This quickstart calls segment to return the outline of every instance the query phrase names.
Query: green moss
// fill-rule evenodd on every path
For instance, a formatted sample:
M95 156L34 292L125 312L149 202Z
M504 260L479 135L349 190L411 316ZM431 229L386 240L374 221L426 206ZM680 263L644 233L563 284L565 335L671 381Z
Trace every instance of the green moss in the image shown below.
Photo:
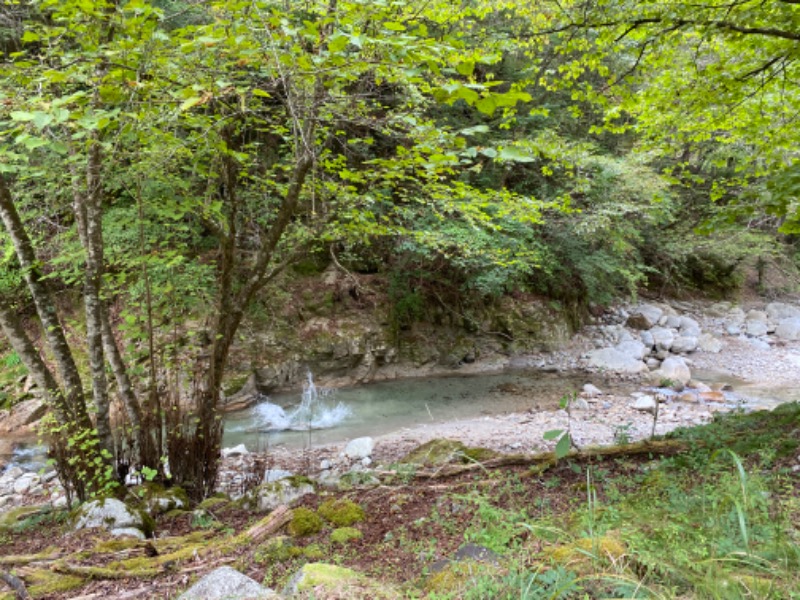
M492 564L468 560L449 563L439 571L429 576L425 583L425 591L431 594L449 597L460 597L468 590L474 586L474 581L478 578L495 576L500 574L500 568Z
M401 460L401 464L415 464L430 467L435 467L454 462L468 463L473 462L482 462L496 457L497 453L489 449L483 448L471 448L459 441L446 439L436 439L421 445L409 453Z
M99 553L112 553L134 548L140 543L140 540L133 538L124 537L120 538L113 538L106 540L101 540L96 543L94 550Z
M303 556L310 560L319 560L324 558L325 554L319 545L315 544L311 544L303 549Z
M82 577L71 575L57 573L47 569L43 569L34 571L26 575L24 579L28 587L28 592L32 598L42 598L51 597L56 594L65 592L83 586L86 582Z
M305 507L299 507L293 511L292 519L288 527L289 532L295 537L301 537L315 534L321 530L323 525L323 521L317 513Z
M366 598L373 600L392 600L405 597L384 582L375 581L350 569L323 563L309 563L302 567L297 585L297 592L302 598L304 593L310 593L317 598L337 598L343 600L354 600Z
M335 525L341 527L345 527L364 520L365 516L363 508L353 501L345 498L339 499L330 499L325 501L318 509L319 514L325 519Z
M551 549L547 554L556 562L560 564L569 564L586 560L593 557L599 559L607 559L614 562L623 557L627 552L624 544L614 537L606 535L595 538L582 538L571 544L561 545Z
M334 530L331 534L330 538L333 543L340 544L345 544L353 540L360 539L363 537L363 533L358 529L351 527L341 527Z
M296 488L301 486L307 484L314 486L314 481L308 477L303 475L293 475L283 479L282 481L287 481L291 483L292 487Z
M37 506L21 506L0 514L0 531L5 530L13 530L18 532L24 528L24 522L28 517L41 513L41 508Z
M220 507L229 503L230 503L230 499L226 494L218 493L203 500L197 507L198 509L209 510Z

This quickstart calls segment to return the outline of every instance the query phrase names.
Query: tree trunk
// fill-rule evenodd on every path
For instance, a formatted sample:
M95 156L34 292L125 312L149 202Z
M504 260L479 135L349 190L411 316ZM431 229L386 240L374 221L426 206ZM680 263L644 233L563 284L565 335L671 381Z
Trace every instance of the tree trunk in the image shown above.
M4 177L0 174L0 215L14 247L32 297L48 343L52 351L66 391L66 401L79 426L88 430L93 428L86 409L81 379L65 336L47 285L43 279L33 247L17 211Z
M28 336L21 323L18 314L4 303L0 302L0 327L24 366L55 412L59 423L64 424L75 420L64 398L63 393L51 371L42 359L38 351Z
M92 390L96 414L96 426L101 447L114 456L114 445L110 422L110 408L103 342L103 303L101 296L103 269L103 247L101 213L102 186L101 177L101 149L98 139L93 139L89 148L86 181L87 185L86 194L73 193L74 207L79 230L83 230L82 238L86 255L86 270L84 284L84 298L86 318L87 340L92 381Z

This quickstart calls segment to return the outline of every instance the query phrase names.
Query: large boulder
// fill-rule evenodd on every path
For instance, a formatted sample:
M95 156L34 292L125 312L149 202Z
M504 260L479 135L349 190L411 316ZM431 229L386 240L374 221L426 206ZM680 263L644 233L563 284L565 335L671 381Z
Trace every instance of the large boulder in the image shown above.
M258 487L252 494L252 502L259 511L271 511L282 505L290 505L304 496L315 493L314 486L304 478L296 476L269 483L265 483Z
M189 589L178 597L178 600L245 600L279 599L279 595L272 590L261 585L251 578L228 566L222 566L207 574Z
M678 335L674 340L670 350L672 352L678 354L694 352L698 346L698 338L693 336Z
M632 311L625 324L632 329L647 330L657 325L664 312L661 308L650 304L642 304Z
M78 508L73 527L74 530L97 528L108 529L112 535L128 535L132 534L143 539L147 534L152 532L151 522L147 521L141 511L129 507L124 503L114 498L92 500Z
M648 352L648 349L643 342L632 340L623 341L616 345L615 349L637 360L642 360Z
M374 448L374 440L370 437L361 437L350 441L345 448L344 453L350 460L360 460L371 456Z
M680 357L670 356L663 361L660 368L651 372L651 376L656 383L660 383L667 380L673 383L687 384L691 378L691 373L689 368L684 359Z
M745 332L748 337L762 337L768 334L769 330L766 320L752 319L748 319L745 323Z
M775 331L775 335L785 340L793 341L800 340L800 317L794 317L792 318L787 318L779 321Z
M800 319L800 307L784 303L774 302L767 305L765 311L770 320L778 322L788 319Z
M709 333L703 333L698 340L698 347L701 351L711 353L718 353L724 348L724 343L713 335Z
M614 348L605 348L591 351L587 355L589 366L601 369L620 373L633 374L642 373L647 371L647 366L640 360L638 360Z
M653 338L656 350L660 350L669 351L671 348L675 338L675 334L673 330L662 327L654 327L649 330Z
M0 423L0 430L10 432L23 430L41 419L47 413L47 405L43 399L33 398L16 404L11 410L9 416Z

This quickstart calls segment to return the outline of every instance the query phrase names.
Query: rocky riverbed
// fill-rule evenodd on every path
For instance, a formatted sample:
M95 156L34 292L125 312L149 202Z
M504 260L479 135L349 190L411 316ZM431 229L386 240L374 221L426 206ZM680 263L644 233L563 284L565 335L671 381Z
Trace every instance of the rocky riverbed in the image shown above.
M651 303L620 307L606 313L555 352L492 357L485 361L464 365L459 371L475 373L520 368L565 372L579 370L588 373L604 373L611 382L606 390L590 385L574 390L568 408L546 409L524 389L508 388L500 393L521 395L520 402L531 406L528 411L421 425L370 439L368 452L349 453L343 443L297 450L275 447L265 457L242 450L225 453L219 488L236 493L249 478L266 468L277 474L284 471L307 474L330 482L349 472L368 473L371 468L389 465L417 445L438 438L448 438L501 452L530 452L552 448L554 442L544 441L545 432L556 429L569 431L577 447L634 441L682 427L706 423L718 412L771 408L777 401L769 400L771 390L800 388L800 305L792 303L755 303L745 306L728 303L674 302L669 304ZM0 511L23 503L64 502L58 483L52 475L27 474L18 469L7 470L0 479ZM637 390L629 395L615 392L614 380L624 381Z

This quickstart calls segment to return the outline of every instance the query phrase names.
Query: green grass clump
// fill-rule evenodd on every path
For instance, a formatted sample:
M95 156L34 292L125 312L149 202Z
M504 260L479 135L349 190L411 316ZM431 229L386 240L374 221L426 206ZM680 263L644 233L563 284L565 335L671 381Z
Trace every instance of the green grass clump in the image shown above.
M339 527L347 527L364 520L365 516L363 508L352 500L345 498L327 500L319 507L318 512L324 519Z

